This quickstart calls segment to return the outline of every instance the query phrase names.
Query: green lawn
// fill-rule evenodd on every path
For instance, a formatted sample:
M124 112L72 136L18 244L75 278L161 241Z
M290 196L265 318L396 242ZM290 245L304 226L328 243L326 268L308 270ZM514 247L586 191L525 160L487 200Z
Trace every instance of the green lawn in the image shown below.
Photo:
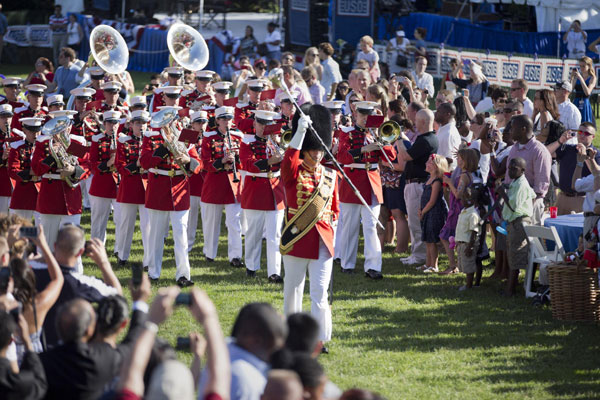
M376 282L365 279L360 273L352 276L340 273L338 264L334 273L333 339L329 345L330 354L320 358L331 380L344 389L357 386L377 391L392 399L586 399L600 398L600 375L598 327L592 324L558 322L553 320L549 308L536 309L521 295L508 300L499 296L500 283L486 280L492 271L485 269L483 287L460 293L456 290L463 282L463 276L427 276L401 264L388 248L385 253L383 263L384 280ZM211 264L204 264L201 249L201 234L190 256L192 275L197 287L205 289L216 304L225 334L229 333L238 310L246 303L254 301L269 302L281 311L283 306L283 287L267 283L264 263L258 279L246 278L243 270L231 268L226 257L226 231L223 226L217 261ZM160 336L174 344L177 336L183 336L198 327L185 309L177 309L173 317L161 327ZM175 270L172 237L166 240L161 286L173 285ZM137 229L130 261L141 261L143 250L139 231ZM110 222L106 249L111 253L114 243L114 225ZM129 269L115 270L125 288L130 277ZM150 74L135 74L136 87L141 88ZM85 266L87 273L100 276L99 271L86 259ZM89 211L82 217L82 226L89 232ZM190 353L179 353L180 360L191 361ZM304 304L306 311L310 309L307 286ZM363 258L360 254L356 271L362 271ZM446 268L447 258L441 256L441 267Z

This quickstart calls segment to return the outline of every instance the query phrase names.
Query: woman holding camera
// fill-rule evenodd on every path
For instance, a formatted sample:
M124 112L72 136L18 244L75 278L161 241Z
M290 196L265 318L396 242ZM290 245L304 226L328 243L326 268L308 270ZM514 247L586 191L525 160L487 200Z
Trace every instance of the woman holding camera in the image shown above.
M595 121L589 97L591 96L593 88L596 86L597 79L591 58L584 56L579 61L579 68L573 68L571 71L571 85L574 89L574 97L573 102L578 108L581 114L581 122L590 122L595 124Z
M29 327L30 337L35 352L39 353L44 350L41 339L44 321L48 312L56 302L61 292L64 280L63 274L46 241L42 225L37 225L37 236L27 238L40 249L50 278L49 284L39 293L36 289L36 280L33 268L27 261L21 258L13 258L10 263L11 274L14 284L13 295L21 305L23 314ZM24 354L25 348L23 343L17 342L17 352L19 364ZM38 263L35 259L31 263Z

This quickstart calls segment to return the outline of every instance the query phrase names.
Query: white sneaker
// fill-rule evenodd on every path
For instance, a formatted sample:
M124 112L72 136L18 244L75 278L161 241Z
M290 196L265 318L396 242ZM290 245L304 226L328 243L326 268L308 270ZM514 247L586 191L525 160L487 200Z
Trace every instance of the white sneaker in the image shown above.
M422 272L427 273L435 273L439 272L438 268L436 267L429 267L427 268Z
M406 264L407 263L415 257L412 256L407 256L409 257L404 257L400 259L401 262Z

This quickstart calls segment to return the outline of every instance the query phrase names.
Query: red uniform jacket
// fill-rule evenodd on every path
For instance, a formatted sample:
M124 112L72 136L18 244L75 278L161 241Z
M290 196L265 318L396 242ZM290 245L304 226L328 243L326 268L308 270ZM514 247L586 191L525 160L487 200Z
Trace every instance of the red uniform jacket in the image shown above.
M285 207L284 203L285 199L284 187L280 177L262 177L250 176L255 173L270 174L280 171L280 164L268 165L268 159L273 153L274 149L269 145L267 140L254 135L245 135L240 151L240 157L243 168L247 173L245 177L242 190L241 207L245 209L260 210L281 210Z
M149 111L152 113L158 111L158 107L161 106L163 106L165 104L162 96L162 92L160 93L154 93L153 96L151 103L152 103L152 110Z
M171 176L154 173L148 171L148 184L146 189L145 206L150 209L165 211L181 211L189 209L190 203L190 188L189 179L182 175L177 175ZM176 171L180 169L178 165L174 162L171 153L163 158L154 155L155 150L163 145L164 141L159 132L155 131L147 131L144 135L140 158L140 162L143 169L148 170L152 168L168 171ZM188 153L191 158L199 162L199 158L194 146L189 146Z
M355 163L360 164L371 164L371 167L376 166L381 159L385 159L381 151L372 152L361 154L361 147L367 144L366 140L367 130L357 127L344 130L340 133L338 154L337 159L341 164L346 165ZM375 194L378 203L383 203L383 198L380 173L379 168L373 169L368 169L353 168L345 166L344 171L359 191L367 204L371 205L372 194ZM343 180L340 189L340 201L343 203L362 204L356 196L349 185ZM396 153L392 146L387 145L382 147L388 156L392 161L396 157Z
M44 117L46 120L49 119L47 109L45 106L36 111L32 110L27 106L22 106L24 107L17 108L13 110L14 114L12 118L11 125L11 133L13 129L15 129L22 132L22 123L18 120L22 118L37 117ZM13 131L12 136L17 136Z
M201 156L204 170L206 171L202 193L202 201L206 203L217 204L230 204L241 201L241 186L239 182L233 182L233 174L232 170L226 170L222 160L228 147L227 138L217 130L203 133ZM239 148L241 142L242 136L240 132L231 130L230 134L232 147ZM238 179L241 179L239 168L241 168L239 162L235 165L238 169Z
M258 104L254 103L250 103L252 102L245 104L238 103L235 108L234 118L234 122L238 127L240 122L244 119L248 118L253 114L249 111L256 110Z
M7 131L0 134L0 149L2 150L0 153L0 196L5 197L11 197L12 193L12 183L9 174L7 166L8 159L3 159L3 153L6 146L6 141L10 136Z
M16 108L23 107L24 105L24 103L20 101L12 101L8 100L5 96L1 95L0 96L0 105L7 104L11 105L13 109L13 113Z
M88 87L96 90L96 91L92 98L92 101L98 101L102 102L105 98L104 95L104 91L100 88L96 89L89 85Z
M181 93L181 97L179 99L178 105L184 108L192 109L196 110L200 109L199 104L194 104L197 100L208 96L208 93L202 93L195 89L193 90L186 90ZM208 98L206 98L206 103L209 103Z
M82 210L82 198L80 186L70 187L66 182L61 179L43 177L44 174L54 174L58 175L56 163L54 159L51 155L48 146L50 137L46 135L42 135L37 137L32 162L32 168L35 175L42 177L40 188L38 195L36 209L40 213L45 214L68 215L81 214ZM73 177L73 180L79 181L87 178L88 173L83 166L87 164L85 159L79 159L80 166L76 168L76 173ZM71 140L76 140L85 145L85 141L81 137L74 135L70 135Z
M140 167L136 166L139 158L141 149L141 143L142 139L127 135L121 135L118 140L115 164L117 170L121 177L121 180L118 188L117 199L118 202L134 204L145 204L145 195L144 176Z
M300 158L300 151L289 147L285 153L281 166L281 178L284 184L287 203L287 220L291 219L295 213L309 198L320 181L324 168L321 164L314 170L307 169ZM331 256L334 256L334 231L330 221L336 220L339 213L339 206L336 191L334 191L333 198L330 202L327 210L307 234L295 243L288 255L302 258L319 259L319 239L321 239L327 247Z
M116 152L116 144L117 138L112 138L103 133L99 133L92 137L92 143L89 152L89 163L90 169L93 174L91 185L88 193L98 197L115 199L117 196L117 188L118 176L114 165L109 167L107 164L110 158L112 153Z
M97 112L101 113L112 110L121 112L121 119L127 116L129 112L128 107L118 104L111 106L107 105L102 99L97 101L89 102L86 106L86 110L94 110Z
M189 177L190 189L190 195L193 196L201 197L204 181L206 173L202 167L199 172ZM201 153L202 141L202 135L199 135L198 140L194 147L198 155Z
M8 169L10 176L15 182L15 187L13 191L10 206L11 209L27 210L35 210L37 202L39 183L34 182L32 179L34 175L31 169L31 159L34 148L34 143L30 143L25 140L21 140L10 144L11 148L8 160Z

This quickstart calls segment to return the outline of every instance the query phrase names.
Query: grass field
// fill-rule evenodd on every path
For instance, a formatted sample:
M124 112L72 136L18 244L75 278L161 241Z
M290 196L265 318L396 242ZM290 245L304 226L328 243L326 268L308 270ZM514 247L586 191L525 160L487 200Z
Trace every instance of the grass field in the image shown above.
M536 309L522 295L509 299L499 297L500 283L486 280L491 271L486 268L482 288L460 293L456 290L463 282L463 276L427 276L401 264L387 247L383 261L384 280L375 282L366 279L361 274L351 275L341 274L336 264L334 276L333 335L329 354L320 358L331 380L344 389L357 386L377 391L391 399L589 399L600 397L600 345L597 325L580 323L562 323L552 320L550 308ZM219 249L219 256L214 264L204 264L201 250L201 232L190 257L192 276L196 286L206 290L216 305L224 331L228 335L239 309L248 302L258 301L269 302L282 311L283 295L281 286L267 283L264 263L258 279L246 278L244 271L230 267L226 257L226 231L223 226ZM161 327L159 335L174 344L177 337L199 328L185 309L177 309L173 317ZM175 268L172 237L166 240L162 276L158 286L166 286L174 283ZM141 261L143 252L140 233L136 230L130 261ZM112 253L115 226L110 222L106 248ZM129 269L115 270L125 288L130 276ZM137 88L142 88L149 74L134 74ZM28 73L30 68L0 70L3 74ZM100 276L100 272L85 260L86 273ZM82 217L82 226L89 232L89 212ZM179 353L180 360L188 362L192 359L188 353ZM360 254L356 271L362 271L363 258ZM307 292L304 303L306 311L311 309ZM441 267L446 268L447 258L441 256Z

